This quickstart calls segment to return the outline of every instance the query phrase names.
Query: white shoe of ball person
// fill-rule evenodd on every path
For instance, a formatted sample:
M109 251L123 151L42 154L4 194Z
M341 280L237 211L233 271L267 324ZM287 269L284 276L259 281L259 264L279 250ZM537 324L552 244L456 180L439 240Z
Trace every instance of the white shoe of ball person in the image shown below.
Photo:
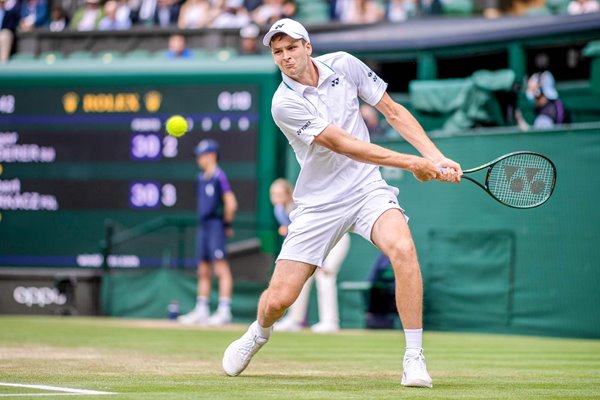
M258 327L258 323L256 320L248 329L246 333L239 339L230 344L225 351L222 363L223 369L226 374L230 376L238 376L248 365L252 358L269 339L261 336Z
M217 311L210 316L207 321L208 325L213 326L218 326L225 325L231 323L232 319L232 315L230 310L221 309L217 309Z
M286 316L279 321L274 324L273 329L274 331L283 332L297 332L302 330L302 326L291 318Z
M339 324L332 322L320 322L311 326L311 331L314 333L320 333L324 334L335 333L339 331L340 330L339 325Z
M187 325L206 324L209 318L209 314L208 310L201 309L196 307L193 310L186 314L178 317L177 321L183 324Z
M419 349L418 351L407 351L404 357L403 366L403 372L401 384L404 386L415 387L423 387L432 388L432 380L427 370L425 362L425 358L423 355L423 350Z

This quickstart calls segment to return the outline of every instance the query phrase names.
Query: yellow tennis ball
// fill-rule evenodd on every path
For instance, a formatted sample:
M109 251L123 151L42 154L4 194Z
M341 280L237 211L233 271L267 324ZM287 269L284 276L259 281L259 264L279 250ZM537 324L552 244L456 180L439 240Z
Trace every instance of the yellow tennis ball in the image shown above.
M169 135L177 137L183 136L187 132L188 128L186 119L179 115L176 115L169 118L166 122L166 130Z

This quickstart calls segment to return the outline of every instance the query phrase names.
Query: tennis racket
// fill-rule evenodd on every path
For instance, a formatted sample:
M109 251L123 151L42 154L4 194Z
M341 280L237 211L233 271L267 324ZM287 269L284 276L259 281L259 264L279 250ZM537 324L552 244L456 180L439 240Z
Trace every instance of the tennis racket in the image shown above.
M486 169L485 180L483 184L471 177L465 175L461 177L474 183L486 191L489 195L502 204L510 207L524 209L538 207L547 201L551 196L555 186L557 173L554 163L544 155L528 151L518 151L501 156L483 165L463 171L463 174L468 174Z

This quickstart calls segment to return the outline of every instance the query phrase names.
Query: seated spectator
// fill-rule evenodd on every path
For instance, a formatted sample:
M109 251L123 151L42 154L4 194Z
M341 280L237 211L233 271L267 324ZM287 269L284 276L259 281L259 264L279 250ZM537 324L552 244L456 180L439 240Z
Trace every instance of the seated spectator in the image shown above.
M97 29L100 21L103 17L103 11L100 5L100 0L85 0L85 5L82 7L76 10L69 25L71 29L81 31L89 31Z
M567 11L569 15L577 15L590 13L595 12L600 12L600 3L596 0L573 0L568 3Z
M528 80L526 92L527 99L535 104L533 128L542 129L553 128L556 124L571 123L570 114L560 99L557 91L555 87L555 81L553 75L548 71L533 74ZM528 130L529 126L522 116L521 112L517 110L515 117L520 128L524 130Z
M415 0L390 0L387 4L385 12L386 16L386 20L393 22L401 22L415 16L417 11Z
M166 55L167 59L189 59L193 57L191 50L187 47L186 38L182 35L178 34L174 34L169 37L168 47L168 51Z
M116 19L119 21L124 21L128 20L130 22L130 26L133 23L132 18L132 5L137 4L137 0L117 0L118 4L116 14Z
M336 15L338 20L343 23L352 24L367 24L379 22L384 19L385 15L383 7L375 0L338 0L336 3Z
M196 29L205 27L209 23L210 15L210 3L206 0L186 0L183 4L180 10L178 22L178 27L182 29Z
M20 4L16 3L10 8L5 0L0 0L0 16L1 14L0 23L0 63L4 63L8 61L13 50L14 36L19 23L20 13Z
M424 16L439 15L443 14L443 6L441 0L421 0L418 2L419 8L419 15Z
M266 0L263 4L255 9L252 13L252 20L260 26L270 26L275 22L283 18L293 18L297 10L296 4L294 0Z
M19 27L19 31L27 32L39 27L44 26L48 23L49 12L47 0L26 0L22 3Z
M125 15L125 18L121 20L117 19L118 14L117 13L119 5L116 0L108 0L104 6L104 10L105 16L100 20L98 28L100 30L128 30L131 26L131 21L128 15ZM122 19L124 14L121 14Z
M153 25L154 23L154 16L157 8L157 4L158 0L140 0L136 6L132 4L131 11L131 19L134 24Z
M223 0L220 13L212 20L211 27L218 28L240 28L251 22L250 16L243 3L243 0Z
M179 2L176 0L158 0L157 6L154 15L154 25L162 27L177 26L179 16L180 6Z
M373 107L367 103L363 103L360 107L360 113L368 129L371 138L379 138L384 137L385 133L384 125L380 122L379 117L379 112Z
M241 54L245 55L260 54L261 52L261 45L259 42L258 37L260 33L259 27L255 23L251 23L243 27L240 31L241 45Z
M67 27L69 23L69 19L64 9L59 6L52 7L50 19L49 30L53 32L58 32L62 31Z

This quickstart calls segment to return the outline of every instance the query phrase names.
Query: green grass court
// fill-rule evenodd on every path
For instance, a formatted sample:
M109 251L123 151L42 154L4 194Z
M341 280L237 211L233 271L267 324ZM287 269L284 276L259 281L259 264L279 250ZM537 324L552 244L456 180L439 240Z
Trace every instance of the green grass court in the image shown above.
M425 343L428 368L434 380L434 389L403 388L400 384L401 364L404 342L401 331L374 331L348 330L336 335L317 335L309 332L293 333L276 333L239 378L229 378L222 373L220 363L224 348L245 330L245 326L234 326L223 329L185 327L166 321L128 320L97 318L8 317L0 318L0 383L55 386L118 393L113 395L78 395L32 388L0 386L0 398L48 398L180 399L509 399L600 399L600 341L592 340L433 332L426 332Z

